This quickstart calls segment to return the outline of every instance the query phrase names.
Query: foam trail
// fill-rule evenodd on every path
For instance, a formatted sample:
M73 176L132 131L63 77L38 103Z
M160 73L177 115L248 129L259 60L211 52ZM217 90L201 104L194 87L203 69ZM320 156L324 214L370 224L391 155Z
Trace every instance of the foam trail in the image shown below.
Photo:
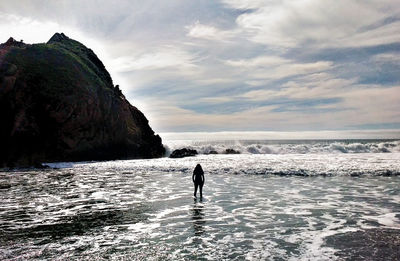
M268 175L291 176L396 176L400 175L400 164L398 164L400 157L400 153L358 153L314 154L311 153L307 154L249 154L227 155L201 155L180 159L162 158L151 160L134 160L102 162L96 163L102 166L104 165L117 171L125 172L128 168L130 173L150 173L154 172L163 173L177 172L190 174L193 170L193 166L200 162L207 171L207 174L213 174L217 175L224 174ZM64 169L79 167L87 172L91 171L91 163L53 163L49 166Z
M343 249L349 260L361 260L370 247L374 251L367 256L374 260L394 260L400 238L399 182L400 164L400 153L337 153L206 155L176 159L169 158L52 164L60 169L33 169L8 173L0 172L0 246L0 260L40 260L44 259L125 260L198 260L341 260L337 253ZM198 162L204 167L206 180L203 200L193 200L192 171ZM302 142L289 145L297 150L307 150ZM362 234L367 242L365 248L360 249ZM366 149L352 143L352 149L362 150ZM232 141L225 146L244 145ZM343 248L343 243L351 240L357 243L350 243ZM278 147L283 144L263 144ZM313 176L306 178L289 175ZM375 245L370 239L377 240Z

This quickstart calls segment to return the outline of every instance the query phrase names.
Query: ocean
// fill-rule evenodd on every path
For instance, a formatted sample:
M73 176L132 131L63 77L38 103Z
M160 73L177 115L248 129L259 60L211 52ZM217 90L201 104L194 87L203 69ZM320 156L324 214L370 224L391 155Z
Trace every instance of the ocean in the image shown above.
M170 138L163 141L168 152L184 147L198 150L198 156L176 159L168 158L95 162L74 162L52 163L50 169L24 169L0 172L0 260L7 260L377 260L400 260L400 139L338 139L334 140L312 139L282 139L276 140L255 138L249 139L221 139L217 136L190 139L186 136ZM204 199L193 198L192 172L197 163L202 165L205 174ZM225 154L227 149L233 149L241 154Z

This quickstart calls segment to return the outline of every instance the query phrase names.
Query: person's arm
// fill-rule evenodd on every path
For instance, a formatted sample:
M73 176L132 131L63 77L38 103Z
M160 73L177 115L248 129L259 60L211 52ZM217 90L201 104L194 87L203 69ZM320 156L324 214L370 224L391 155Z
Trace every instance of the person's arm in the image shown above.
M202 181L203 179L202 183L204 184L205 182L204 171L202 174Z
M195 172L193 172L192 178L193 184L195 181Z

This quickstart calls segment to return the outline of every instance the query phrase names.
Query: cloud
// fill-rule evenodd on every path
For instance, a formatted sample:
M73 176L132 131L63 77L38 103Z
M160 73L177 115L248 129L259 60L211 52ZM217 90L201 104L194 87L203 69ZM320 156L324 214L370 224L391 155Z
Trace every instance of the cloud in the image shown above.
M333 63L329 61L319 61L308 63L299 63L295 61L275 56L260 56L253 58L249 59L233 60L227 60L225 63L228 65L235 67L244 72L251 85L257 85L257 81L264 80L275 80L298 75L309 74L326 71L333 68ZM265 81L260 81L262 85L266 83Z
M227 60L226 63L227 65L245 68L264 67L277 66L282 64L286 64L291 62L291 60L287 59L277 56L257 56L257 57L249 59L231 60Z
M17 39L22 39L26 42L47 42L51 36L62 28L58 23L50 21L43 22L32 19L28 17L23 17L12 14L8 14L0 12L0 32L1 40L6 41L9 37L13 37Z
M400 52L395 52L397 53L392 52L394 53L383 53L375 55L372 58L373 61L381 63L393 63L399 65L400 65Z
M233 101L235 99L232 97L205 97L207 98L202 98L201 101L202 102L210 104L215 104L229 102Z
M323 99L341 98L354 89L354 85L357 81L357 79L345 79L335 78L331 75L327 73L315 73L291 80L284 83L278 88L264 89L251 90L240 95L236 98L243 98L250 101L275 101L281 99L296 101L305 101ZM318 108L333 108L331 104L318 104ZM360 87L361 88L369 88L365 86ZM301 111L300 107L298 111Z
M399 104L400 69L398 47L400 43L400 5L394 0L370 1L271 0L169 1L151 0L147 1L125 0L114 2L98 0L72 1L25 0L15 1L4 0L0 4L0 37L4 42L11 36L29 42L46 42L54 32L63 32L93 49L132 104L143 110L155 131L222 130L289 130L338 129L350 126L394 126L386 124L400 122Z
M206 25L199 23L199 21L196 21L195 23L191 25L186 27L188 31L187 36L191 37L196 38L211 40L226 40L232 37L235 34L231 31L224 31L212 26Z
M337 108L337 106L319 104L315 108L321 112L311 114L300 109L296 110L280 111L275 110L280 107L276 105L258 107L229 114L210 114L200 113L185 109L180 108L170 103L159 104L155 105L163 110L152 110L146 111L146 115L150 115L155 120L151 123L158 129L163 132L174 131L200 131L221 130L220 126L224 124L224 130L287 130L332 129L336 129L354 125L355 123L368 124L387 122L398 122L399 116L399 105L400 99L396 93L400 92L400 87L393 87L386 89L374 88L368 91L364 89L354 90L345 94L343 99L338 105L342 107L351 109L339 110L323 110L326 109ZM377 106L386 110L376 110ZM393 97L388 101L387 96ZM169 122L173 124L166 124Z
M185 68L192 68L196 67L195 62L196 56L180 49L175 48L172 46L164 46L155 50L149 50L148 52L135 55L131 56L125 56L117 58L113 60L112 65L117 72L127 72L135 70L149 70L169 68L176 68L180 69Z
M250 1L249 6L255 8L255 11L242 14L237 19L237 23L240 28L249 34L252 41L265 44L289 48L307 44L312 46L323 47L366 46L391 43L400 41L396 28L399 28L398 22L388 20L388 18L397 17L399 20L399 5L394 1L383 1L378 3L366 1L335 1L323 2L316 0L299 0L297 1ZM244 7L243 1L225 1L240 9Z
M222 0L222 3L231 8L240 9L242 10L259 8L265 6L265 5L269 5L272 3L276 2L278 1L264 0Z
M318 61L311 63L302 63L284 64L277 67L269 71L257 71L253 73L255 78L274 79L279 79L291 76L307 74L318 72L325 71L332 68L333 63L328 61Z
M337 40L331 43L324 44L326 46L347 47L353 47L374 46L395 43L400 42L400 36L398 33L400 26L400 22L394 22L389 24L380 26L380 27L372 30L368 30L352 34L354 35L348 35L342 39Z

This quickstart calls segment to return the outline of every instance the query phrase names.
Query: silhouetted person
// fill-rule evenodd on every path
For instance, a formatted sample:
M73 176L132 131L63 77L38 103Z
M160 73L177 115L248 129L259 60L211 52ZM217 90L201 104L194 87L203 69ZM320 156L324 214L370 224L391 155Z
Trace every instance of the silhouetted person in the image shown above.
M196 197L198 186L200 189L200 198L202 198L202 188L204 184L205 180L204 176L204 172L200 164L197 164L193 172L192 181L193 179L194 187L194 197Z

